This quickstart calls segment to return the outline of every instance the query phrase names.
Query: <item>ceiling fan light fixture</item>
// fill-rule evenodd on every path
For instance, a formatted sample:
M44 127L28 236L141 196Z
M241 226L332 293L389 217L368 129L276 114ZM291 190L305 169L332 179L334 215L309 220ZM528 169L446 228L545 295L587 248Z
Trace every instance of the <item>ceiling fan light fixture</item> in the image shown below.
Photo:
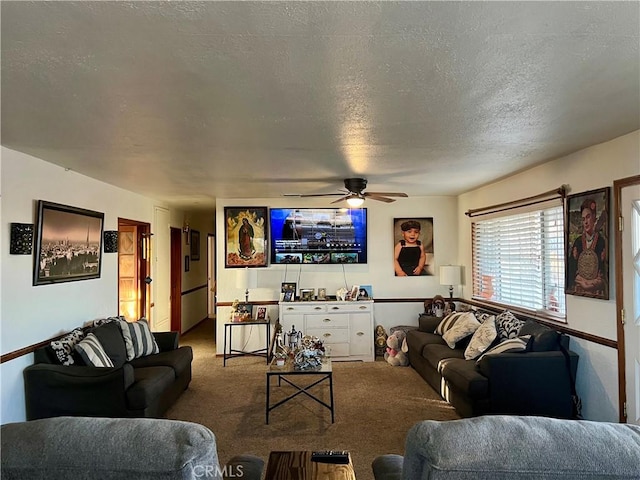
M362 206L364 202L364 198L359 196L352 196L346 200L347 204L351 207L357 208L358 207Z

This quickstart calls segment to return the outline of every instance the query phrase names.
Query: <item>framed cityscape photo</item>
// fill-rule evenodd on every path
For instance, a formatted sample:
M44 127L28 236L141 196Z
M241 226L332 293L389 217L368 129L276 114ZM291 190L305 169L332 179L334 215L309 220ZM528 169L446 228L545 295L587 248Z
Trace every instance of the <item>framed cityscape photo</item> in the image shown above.
M565 294L609 300L609 210L610 186L600 189L567 196L567 203L565 225L566 258L565 279Z
M40 200L38 204L36 241L35 252L33 285L39 285L99 278L101 271L101 257L103 233L104 213Z
M224 207L225 229L225 268L267 267L267 252L266 254L268 227L268 207Z

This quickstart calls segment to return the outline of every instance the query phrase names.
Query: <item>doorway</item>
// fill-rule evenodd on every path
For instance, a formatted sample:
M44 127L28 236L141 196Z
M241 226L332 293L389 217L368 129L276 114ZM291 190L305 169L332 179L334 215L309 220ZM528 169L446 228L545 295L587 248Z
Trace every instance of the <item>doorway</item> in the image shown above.
M208 318L213 320L214 342L216 337L216 305L217 301L216 296L217 289L216 276L216 255L215 236L212 234L208 234L207 243L207 259L208 261L207 265L208 291Z
M118 218L118 309L119 315L124 316L127 321L132 322L144 317L150 320L151 284L150 270L151 248L151 241L150 224L128 219Z
M617 223L615 231L615 243L618 247L615 254L616 308L617 314L620 411L620 421L640 425L640 175L620 180L614 181L614 213Z
M176 331L182 333L181 322L181 300L182 290L181 286L182 280L182 230L171 226L170 233L170 242L171 246L170 263L170 276L171 280L170 295L170 307L171 319L170 321L171 331Z

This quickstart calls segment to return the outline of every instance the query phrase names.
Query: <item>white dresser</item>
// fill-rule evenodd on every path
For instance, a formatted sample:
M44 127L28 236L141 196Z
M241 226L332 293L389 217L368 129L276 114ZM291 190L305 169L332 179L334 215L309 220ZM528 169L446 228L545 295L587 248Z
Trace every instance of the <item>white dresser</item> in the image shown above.
M283 328L283 334L290 332L293 326L305 335L316 336L324 342L325 346L330 347L331 361L350 361L354 360L369 361L374 361L374 340L373 300L366 301L321 301L279 302L279 320Z

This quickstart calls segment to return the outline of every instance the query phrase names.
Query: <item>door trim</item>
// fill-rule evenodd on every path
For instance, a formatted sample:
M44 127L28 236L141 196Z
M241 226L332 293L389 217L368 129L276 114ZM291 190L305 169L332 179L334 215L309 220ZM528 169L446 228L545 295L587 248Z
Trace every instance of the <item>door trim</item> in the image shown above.
M170 271L171 282L170 295L170 327L171 331L176 331L181 333L181 305L182 265L182 229L171 226L170 231L171 257L170 262L171 266Z

